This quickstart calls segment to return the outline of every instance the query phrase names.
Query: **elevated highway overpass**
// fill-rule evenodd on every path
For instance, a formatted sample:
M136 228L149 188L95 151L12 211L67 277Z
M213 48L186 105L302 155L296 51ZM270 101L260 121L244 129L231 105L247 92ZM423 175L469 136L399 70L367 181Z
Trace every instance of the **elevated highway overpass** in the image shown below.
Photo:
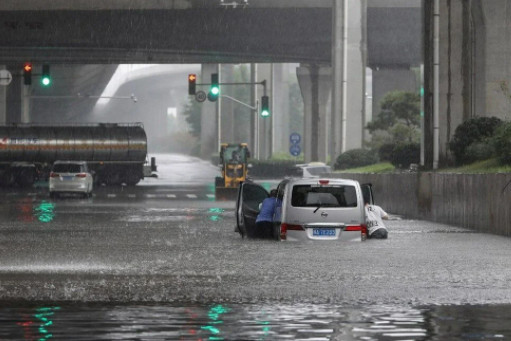
M113 70L108 66L123 63L157 63L172 64L195 63L298 63L310 74L311 66L328 76L332 58L332 0L280 0L217 0L121 1L79 0L71 2L62 0L5 0L0 3L0 63L11 69L27 60L37 63L53 63L65 65L101 64L102 71L87 81L102 89ZM379 0L353 1L347 0L349 17L347 23L347 52L349 80L358 98L348 92L349 103L357 102L353 111L349 107L347 122L359 120L346 130L362 137L364 120L359 119L365 105L363 71L366 64L373 70L373 90L382 93L393 88L413 90L418 81L410 68L424 63L426 144L431 144L434 129L440 130L440 152L447 157L447 143L458 122L475 115L495 115L505 118L509 115L509 100L501 85L511 81L510 71L499 49L510 50L509 32L502 30L511 20L511 6L504 0L486 2L479 0L464 0L441 1L438 13L433 10L434 1L413 2L402 0ZM433 75L433 35L434 17L440 17L438 103L440 114L439 127L432 124L434 88ZM423 20L425 29L422 40L417 33ZM304 103L312 112L329 108L310 107L311 103ZM329 95L315 93L315 97L329 99ZM330 86L322 86L320 91L330 93ZM308 88L301 80L302 92ZM330 83L329 77L318 82ZM316 155L325 156L316 150Z

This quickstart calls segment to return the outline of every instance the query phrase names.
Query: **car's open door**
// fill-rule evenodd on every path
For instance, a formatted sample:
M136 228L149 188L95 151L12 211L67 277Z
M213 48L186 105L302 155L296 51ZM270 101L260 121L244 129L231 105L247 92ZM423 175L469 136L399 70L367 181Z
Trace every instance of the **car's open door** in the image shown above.
M255 221L259 212L260 206L264 199L269 198L269 193L261 186L252 182L241 182L239 188L236 209L236 213L237 231L241 234L242 238L246 236L250 237L254 236L255 228Z
M365 184L361 184L362 193L363 195L364 201L364 203L367 199L369 204L374 204L374 198L372 188L372 184L370 183L363 183Z

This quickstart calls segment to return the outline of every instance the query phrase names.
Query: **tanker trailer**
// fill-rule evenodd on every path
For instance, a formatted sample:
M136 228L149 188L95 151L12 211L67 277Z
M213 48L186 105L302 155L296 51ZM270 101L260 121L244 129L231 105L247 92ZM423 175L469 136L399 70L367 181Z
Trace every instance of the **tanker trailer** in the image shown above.
M19 124L0 126L0 185L8 186L16 183L21 186L31 186L36 180L47 180L52 164L58 160L71 160L86 161L93 174L95 183L100 184L114 185L119 184L136 185L144 176L144 166L147 162L147 139L142 123L117 124L111 123L99 123L97 124L69 125L65 126L59 125L54 126L30 124Z

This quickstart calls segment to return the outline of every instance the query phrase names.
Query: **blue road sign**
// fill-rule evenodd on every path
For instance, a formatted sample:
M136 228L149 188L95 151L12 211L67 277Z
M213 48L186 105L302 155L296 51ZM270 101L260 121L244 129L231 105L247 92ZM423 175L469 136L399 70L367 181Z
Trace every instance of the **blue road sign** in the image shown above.
M289 151L292 156L296 156L300 155L301 151L300 145L294 144L290 146Z
M301 139L301 135L297 133L293 133L291 134L290 135L290 140L291 144L296 144L300 143Z

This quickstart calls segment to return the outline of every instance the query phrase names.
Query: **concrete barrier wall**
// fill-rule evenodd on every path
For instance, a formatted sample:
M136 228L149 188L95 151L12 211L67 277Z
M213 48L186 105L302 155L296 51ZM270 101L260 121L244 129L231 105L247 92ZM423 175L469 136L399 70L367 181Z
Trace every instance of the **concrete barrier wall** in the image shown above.
M390 213L402 215L408 218L421 219L454 225L479 231L502 235L511 236L511 174L446 174L422 172L418 173L384 174L335 174L336 177L356 179L361 183L372 183L376 203Z

